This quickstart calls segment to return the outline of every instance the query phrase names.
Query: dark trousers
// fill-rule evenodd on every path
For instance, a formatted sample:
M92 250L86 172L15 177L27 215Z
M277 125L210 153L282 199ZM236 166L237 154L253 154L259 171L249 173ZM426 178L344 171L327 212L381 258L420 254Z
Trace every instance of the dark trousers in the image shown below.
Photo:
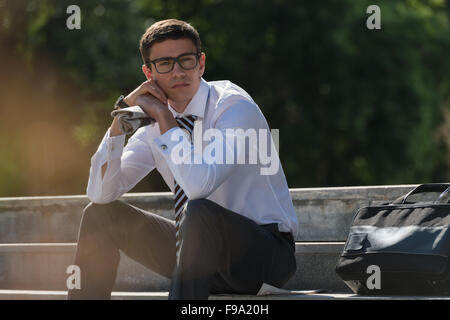
M280 233L276 224L260 226L248 218L228 210L209 200L188 200L181 231L182 241L178 265L176 261L175 242L175 225L173 221L141 209L119 200L106 204L98 204L90 203L84 210L79 231L77 251L74 264L80 267L81 275L81 288L69 290L68 299L110 299L120 258L119 250L155 272L172 280L169 299L207 299L210 293L256 294L263 283L279 287L283 286L295 272L296 268L294 240L290 234Z

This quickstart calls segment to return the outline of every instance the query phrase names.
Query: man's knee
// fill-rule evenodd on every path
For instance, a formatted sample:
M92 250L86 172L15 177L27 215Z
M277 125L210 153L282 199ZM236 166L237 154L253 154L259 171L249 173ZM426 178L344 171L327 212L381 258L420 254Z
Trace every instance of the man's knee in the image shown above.
M193 259L198 254L203 257L208 256L217 252L220 251L221 241L216 238L221 238L221 220L218 213L215 209L217 205L212 201L204 199L198 199L194 200L189 200L186 207L181 228L181 235L183 239L183 247ZM203 262L199 258L198 263L202 264Z
M206 214L211 211L211 209L214 204L212 201L205 199L197 199L193 200L189 200L186 207L185 214L188 217L198 218L204 215L208 215Z
M118 205L118 200L112 202L104 204L100 204L91 202L83 209L83 218L82 216L83 221L92 220L96 220L101 219L106 216L104 215L110 214L116 210Z
M216 205L212 201L205 199L196 199L194 200L188 200L187 205L184 215L185 215L183 225L189 228L198 226L203 223L209 223L213 221L218 217L214 213L213 207Z

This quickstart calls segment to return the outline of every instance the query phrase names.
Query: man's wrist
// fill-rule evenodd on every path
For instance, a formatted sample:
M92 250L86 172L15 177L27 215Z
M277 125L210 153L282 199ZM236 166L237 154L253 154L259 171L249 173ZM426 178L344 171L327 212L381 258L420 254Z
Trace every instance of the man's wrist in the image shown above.
M123 135L123 134L120 129L117 117L118 116L114 117L112 124L110 128L110 137L115 136Z
M114 106L115 109L126 108L130 106L125 100L125 98L122 94L117 100Z
M170 111L166 105L165 107L159 108L157 109L156 116L158 118L166 118L170 119L171 118L175 119L173 115ZM159 120L157 119L156 119L154 120Z
M135 105L135 104L131 98L127 96L127 98L126 96L123 100L126 104L130 106Z
M169 109L165 108L167 109L159 109L155 116L156 117L155 121L159 124L161 134L163 134L170 129L174 127L178 127L178 125L175 119Z

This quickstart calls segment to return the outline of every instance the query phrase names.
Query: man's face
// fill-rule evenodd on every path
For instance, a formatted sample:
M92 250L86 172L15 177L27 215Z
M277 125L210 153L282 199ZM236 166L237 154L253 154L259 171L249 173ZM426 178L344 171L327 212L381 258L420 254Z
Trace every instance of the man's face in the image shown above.
M175 62L173 70L167 73L158 73L153 63L150 69L144 65L143 70L147 77L156 81L159 86L166 94L172 106L178 111L183 111L197 91L205 68L205 55L201 54L197 65L195 68L188 70L183 69L179 64ZM157 59L168 57L175 58L186 53L197 53L195 45L191 39L182 38L182 39L173 40L169 39L152 45L150 52L150 61Z

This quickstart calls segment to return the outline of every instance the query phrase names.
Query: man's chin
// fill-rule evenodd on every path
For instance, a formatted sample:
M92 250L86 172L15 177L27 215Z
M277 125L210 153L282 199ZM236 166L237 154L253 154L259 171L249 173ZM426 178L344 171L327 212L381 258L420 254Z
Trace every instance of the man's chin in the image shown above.
M169 96L168 101L169 99L169 104L173 107L177 109L180 109L178 108L182 107L184 111L184 109L188 104L192 98L193 97L179 96ZM178 111L180 110L176 110Z

